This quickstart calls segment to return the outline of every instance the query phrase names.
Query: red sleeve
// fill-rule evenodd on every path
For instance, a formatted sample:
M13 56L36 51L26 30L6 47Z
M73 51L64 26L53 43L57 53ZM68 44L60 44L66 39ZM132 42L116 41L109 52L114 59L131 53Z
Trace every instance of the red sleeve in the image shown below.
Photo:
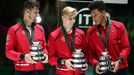
M100 62L97 60L97 58L95 48L93 44L93 40L90 36L89 33L90 33L88 29L86 36L87 44L87 45L89 57L90 62L94 68L96 64Z
M122 26L121 29L121 37L122 49L120 53L120 56L124 59L126 60L130 52L130 46L128 38L128 35L126 30L123 24L120 26Z
M81 44L84 55L84 56L86 60L87 63L88 61L88 55L87 46L86 39L85 35L83 35L84 37L82 39L82 43ZM84 34L84 33L83 32L83 34Z
M6 52L5 52L7 57L12 60L15 61L21 60L20 57L21 53L15 51L16 49L16 39L14 30L11 28L10 28L7 35L6 44Z
M53 66L59 63L57 63L58 58L55 53L56 51L54 38L51 36L51 33L48 38L48 47L49 59L48 59L50 64Z
M47 47L47 43L46 42L44 29L43 28L43 32L44 42L43 52L48 54Z

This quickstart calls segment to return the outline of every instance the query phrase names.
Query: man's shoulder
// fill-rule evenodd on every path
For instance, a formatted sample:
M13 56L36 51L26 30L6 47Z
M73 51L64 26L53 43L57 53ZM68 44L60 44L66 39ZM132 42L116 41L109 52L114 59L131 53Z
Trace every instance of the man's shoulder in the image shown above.
M21 26L20 22L19 22L15 24L8 29L10 30L14 30L14 31L18 30Z
M123 27L125 25L123 23L118 21L112 20L111 21L112 25L115 27L119 28L119 29Z
M35 27L36 28L43 32L44 32L44 29L42 25L36 24Z
M97 25L95 25L91 26L87 31L87 34L91 34L90 35L97 29Z
M61 34L61 27L58 27L57 29L50 33L51 36L55 38L60 34Z
M39 24L36 24L35 27L42 28L43 28L43 26Z
M78 33L83 36L85 35L84 31L78 28L77 27L75 32Z

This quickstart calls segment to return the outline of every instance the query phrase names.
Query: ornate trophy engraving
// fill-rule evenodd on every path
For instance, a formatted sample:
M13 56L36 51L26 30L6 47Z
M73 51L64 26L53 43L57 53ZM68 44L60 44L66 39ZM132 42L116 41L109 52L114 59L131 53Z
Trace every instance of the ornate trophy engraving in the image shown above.
M45 59L43 55L42 48L42 46L38 44L40 43L38 42L33 42L33 44L31 46L30 50L30 54L33 55L32 58L34 61L41 61Z
M81 52L81 49L76 49L76 52L73 52L72 56L73 58L73 63L72 61L73 65L77 68L74 69L85 69L86 67L86 60L85 60L83 52Z
M109 70L111 71L113 69L113 65L110 63L112 63L111 58L108 54L107 56L107 51L103 51L105 52L102 52L102 55L99 60L100 60L100 71L105 72Z

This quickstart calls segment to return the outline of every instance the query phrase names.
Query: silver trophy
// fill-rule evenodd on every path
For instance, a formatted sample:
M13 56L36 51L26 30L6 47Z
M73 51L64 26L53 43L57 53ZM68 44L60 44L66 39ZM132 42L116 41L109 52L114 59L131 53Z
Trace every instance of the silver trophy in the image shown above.
M101 53L103 54L102 55L99 60L100 60L100 71L104 72L109 71L111 71L113 69L113 65L110 63L112 63L110 55L107 55L107 53L109 52L105 51Z
M85 60L83 52L81 52L81 49L76 49L76 52L73 52L72 56L73 60L72 64L73 62L73 64L76 68L74 69L85 69L86 67L86 60Z
M38 44L40 43L38 42L33 42L33 44L32 44L30 49L30 53L32 56L32 58L33 60L39 62L37 61L41 61L45 59L44 55L43 57L42 46Z

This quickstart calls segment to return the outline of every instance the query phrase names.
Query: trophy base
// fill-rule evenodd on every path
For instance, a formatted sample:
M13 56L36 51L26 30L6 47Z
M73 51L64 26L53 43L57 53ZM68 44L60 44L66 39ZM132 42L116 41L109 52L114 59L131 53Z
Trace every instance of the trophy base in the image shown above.
M77 69L85 69L86 67L85 63L84 65L80 64L74 64L76 70Z
M86 67L77 67L74 69L86 69Z
M46 58L42 57L32 57L33 60L37 62L42 61Z

